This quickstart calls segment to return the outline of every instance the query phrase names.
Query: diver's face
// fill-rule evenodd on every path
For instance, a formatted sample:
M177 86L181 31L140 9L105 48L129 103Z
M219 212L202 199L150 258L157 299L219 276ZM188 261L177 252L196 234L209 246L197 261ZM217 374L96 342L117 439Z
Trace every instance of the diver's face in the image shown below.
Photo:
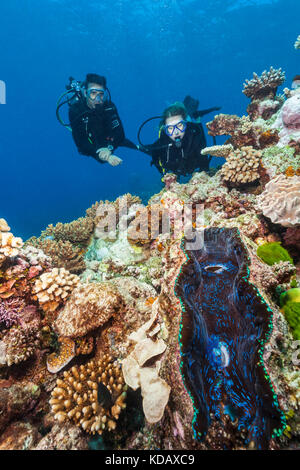
M87 101L87 105L92 109L93 109L98 105L103 104L104 100L105 92L105 88L102 86L98 84L94 83L89 83L87 88L85 91L85 96Z
M171 140L175 141L184 137L185 133L186 125L181 124L186 122L182 115L175 115L177 116L172 116L167 118L165 122L165 127L167 135L169 136Z

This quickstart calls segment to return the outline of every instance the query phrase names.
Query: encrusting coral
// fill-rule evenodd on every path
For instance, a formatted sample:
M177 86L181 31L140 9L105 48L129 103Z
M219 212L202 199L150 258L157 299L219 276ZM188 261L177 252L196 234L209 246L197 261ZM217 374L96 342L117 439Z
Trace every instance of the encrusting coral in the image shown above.
M101 326L122 309L123 301L121 296L116 288L108 282L104 283L81 283L73 291L69 299L66 303L64 307L59 313L54 325L55 330L60 334L58 335L73 337L84 336L91 331Z
M58 337L58 351L51 354L47 357L47 368L49 372L53 373L57 373L67 365L75 356L75 343L72 339L64 337Z
M280 224L285 227L292 227L300 224L300 176L287 177L283 175L279 175L266 184L265 190L263 192L258 198L258 206L264 216L269 218L274 223Z
M85 365L71 367L70 371L64 372L64 379L57 379L56 386L52 392L50 403L56 420L62 423L68 420L72 420L76 425L81 427L85 431L92 434L96 433L101 434L105 430L111 431L115 429L117 425L117 421L121 412L126 406L126 391L127 387L124 381L119 363L108 355L104 355L97 361L92 360Z
M65 268L54 268L49 272L43 273L36 281L33 289L34 299L39 301L41 308L45 311L54 311L58 308L60 304L64 303L79 282L79 277L73 274L70 274Z

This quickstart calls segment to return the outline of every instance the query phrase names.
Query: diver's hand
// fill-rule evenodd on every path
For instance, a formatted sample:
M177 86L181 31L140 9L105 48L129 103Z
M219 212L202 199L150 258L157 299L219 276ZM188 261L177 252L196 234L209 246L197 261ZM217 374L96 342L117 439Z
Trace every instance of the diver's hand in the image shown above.
M114 155L112 155L111 150L110 150L107 148L101 148L96 151L100 160L104 162L106 162L113 166L116 166L122 163L122 159Z
M111 155L108 160L108 163L113 166L116 166L122 163L123 160L120 158L114 155Z

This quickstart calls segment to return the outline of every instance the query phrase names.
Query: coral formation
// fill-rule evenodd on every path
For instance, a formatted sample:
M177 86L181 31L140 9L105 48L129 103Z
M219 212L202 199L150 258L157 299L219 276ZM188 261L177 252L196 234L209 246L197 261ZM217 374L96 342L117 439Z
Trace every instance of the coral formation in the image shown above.
M293 260L290 256L287 250L282 247L280 242L271 242L269 243L265 243L261 245L257 248L257 255L267 264L271 266L282 261L287 261L293 264Z
M77 367L72 367L70 371L64 372L64 380L57 379L56 386L52 392L50 403L56 420L62 423L67 420L71 420L85 431L92 434L102 434L104 429L111 431L115 429L117 425L117 421L121 412L126 406L126 386L123 379L120 366L111 356L105 355L98 361L91 361L85 365Z
M117 315L122 308L123 303L122 298L114 286L108 283L80 283L73 291L69 299L66 303L64 307L59 313L54 325L55 330L62 336L76 337L80 336L84 336L93 330L101 326L113 316Z
M64 303L79 282L78 276L71 274L64 268L53 268L50 272L44 273L36 280L33 289L34 299L38 301L41 307L44 311L54 311L58 308L60 304Z
M265 98L270 95L274 98L278 87L285 81L285 75L281 68L276 70L272 66L268 72L265 70L260 77L255 73L253 73L253 79L245 81L244 86L243 92L246 96L251 98L253 100Z
M278 129L279 133L278 135L280 139L278 145L282 147L286 145L289 145L292 140L298 145L300 141L300 94L296 92L296 94L289 97L284 103L278 114L277 118L271 127L274 129Z
M254 149L251 146L241 147L241 150L232 150L226 158L226 162L223 166L221 170L221 174L224 181L231 184L235 185L239 185L248 183L252 183L256 181L260 178L259 170L262 153Z
M23 244L22 239L18 237L14 237L12 233L10 232L10 228L5 220L6 219L0 219L0 263L3 262L6 257L12 257L17 256L19 252L19 248L21 248Z
M300 35L299 35L296 40L294 45L295 49L300 49Z
M258 206L264 216L269 218L274 223L280 224L285 227L292 227L300 224L300 176L295 176L288 178L283 175L279 175L274 178L268 183L267 183L264 191L258 198Z

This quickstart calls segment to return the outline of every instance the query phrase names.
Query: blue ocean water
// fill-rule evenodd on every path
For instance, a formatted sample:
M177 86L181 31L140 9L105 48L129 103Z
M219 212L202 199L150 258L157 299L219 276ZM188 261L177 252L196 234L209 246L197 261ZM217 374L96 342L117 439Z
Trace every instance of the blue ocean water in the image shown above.
M88 71L105 75L114 101L118 108L128 138L135 141L139 125L149 117L160 114L165 107L188 94L200 99L200 109L221 105L223 113L244 115L249 101L242 93L244 79L252 79L253 72L260 74L271 66L284 69L287 79L285 86L289 86L294 75L299 74L299 52L292 46L299 34L300 0L96 0L10 0L0 4L0 79L6 83L6 104L0 105L0 133L1 183L0 216L6 219L14 234L24 239L36 235L50 223L68 222L84 215L85 210L97 200L114 199L119 195L128 192L142 196L143 200L160 189L160 176L147 155L120 147L115 153L125 161L118 168L98 164L94 159L78 154L70 133L59 124L55 117L56 102L71 75L82 81ZM156 139L158 130L155 123L144 129L143 140L148 143ZM204 123L214 118L211 113L203 118ZM212 145L212 139L208 135L208 145ZM219 159L213 159L213 165L219 163Z

